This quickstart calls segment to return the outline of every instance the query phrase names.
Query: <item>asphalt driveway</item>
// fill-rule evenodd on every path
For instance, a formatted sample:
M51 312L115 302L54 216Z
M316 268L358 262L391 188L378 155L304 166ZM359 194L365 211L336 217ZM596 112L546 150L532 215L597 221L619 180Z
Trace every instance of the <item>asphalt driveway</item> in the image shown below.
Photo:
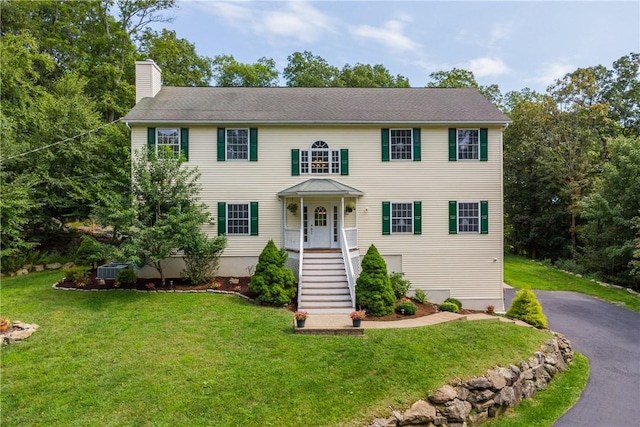
M589 358L591 371L587 386L577 404L555 423L554 426L624 427L640 426L640 314L579 293L558 291L536 291L536 294L548 319L550 329L564 334L572 342L573 348ZM505 289L505 303L508 308L516 291L515 289Z

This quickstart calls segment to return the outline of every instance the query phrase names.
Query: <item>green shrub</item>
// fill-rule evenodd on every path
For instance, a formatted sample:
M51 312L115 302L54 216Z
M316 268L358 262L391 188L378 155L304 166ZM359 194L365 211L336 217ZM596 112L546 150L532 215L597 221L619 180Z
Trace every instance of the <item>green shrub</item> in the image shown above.
M415 294L415 299L421 303L424 304L426 303L428 299L425 291L421 289L416 289Z
M443 302L443 303L439 305L439 310L442 311L446 311L456 313L460 312L458 307L455 303L451 302Z
M584 275L588 272L585 267L574 260L570 259L567 260L559 259L554 264L555 267L559 269L571 272L575 274L579 274Z
M218 236L210 241L204 233L197 233L185 242L182 247L184 254L185 268L181 274L193 284L196 285L212 281L215 277L217 273L219 265L219 260L226 246L227 241L225 236Z
M109 258L112 252L112 247L103 243L98 242L95 238L87 235L82 235L80 244L75 255L75 261L77 264L90 265L94 268L96 268L97 264L104 261Z
M124 284L131 284L136 283L137 277L133 268L125 268L118 271L115 283L117 287L118 286Z
M416 313L417 311L417 306L410 301L401 301L396 307L395 309L396 313L407 315L412 315Z
M538 328L547 328L547 321L546 317L543 313L542 308L533 291L526 289L522 289L516 293L516 295L510 307L506 312L507 317L521 320Z
M446 303L452 303L456 305L458 309L458 310L455 311L458 312L461 308L462 310L462 304L460 300L453 298L448 298L443 302Z
M80 281L84 280L88 278L88 273L89 267L83 266L74 266L72 267L66 268L63 270L65 279L73 281Z
M394 309L394 304L396 300L387 270L386 263L379 253L376 247L372 244L363 258L361 265L361 272L356 282L356 305L366 310L368 314L375 316L383 316L392 313Z
M411 282L403 278L404 273L400 272L392 272L389 277L396 299L400 299L407 296L406 295L408 291L411 286Z
M255 274L251 277L249 288L258 294L256 299L262 302L273 305L280 306L287 304L294 296L296 291L295 286L295 278L292 272L285 265L287 258L287 252L283 249L278 249L272 240L270 240L260 255Z

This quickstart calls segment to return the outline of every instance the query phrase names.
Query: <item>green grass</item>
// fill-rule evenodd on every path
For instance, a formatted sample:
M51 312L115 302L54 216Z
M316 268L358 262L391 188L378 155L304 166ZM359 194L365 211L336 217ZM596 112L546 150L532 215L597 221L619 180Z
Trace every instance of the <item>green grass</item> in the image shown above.
M505 365L528 357L550 334L501 322L455 322L424 328L396 330L367 330L365 337L293 335L291 312L254 305L234 296L208 294L145 293L127 291L83 292L52 290L51 285L61 273L47 272L2 280L1 315L40 325L40 329L28 340L1 349L1 391L2 425L95 426L331 425L346 424L361 425L377 415L388 415L388 407L403 408L455 377L466 378L479 375L498 364Z
M588 359L582 354L575 352L574 363L568 366L567 370L555 377L549 384L547 390L540 391L531 399L525 399L515 408L509 410L506 414L483 425L489 427L529 427L533 425L540 427L550 426L577 402L582 392L586 386L589 375L589 366Z
M599 298L617 305L621 305L636 312L640 312L640 297L629 293L625 290L605 287L593 282L586 278L568 274L555 268L545 266L541 263L517 256L507 255L504 259L504 279L507 284L520 289L524 288L546 290L574 291Z

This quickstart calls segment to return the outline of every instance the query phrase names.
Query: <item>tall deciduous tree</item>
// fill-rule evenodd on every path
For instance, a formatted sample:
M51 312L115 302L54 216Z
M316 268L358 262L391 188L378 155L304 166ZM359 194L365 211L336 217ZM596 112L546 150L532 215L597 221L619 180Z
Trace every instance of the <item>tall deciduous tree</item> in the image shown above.
M480 92L495 105L500 108L504 109L503 104L503 97L498 85L494 84L487 86L482 86L477 83L473 72L467 70L456 68L449 71L439 71L431 73L429 76L433 81L428 83L426 87L457 88L475 88Z
M288 64L284 69L283 76L286 80L287 86L294 87L323 87L338 86L337 82L340 72L338 68L327 63L328 62L319 56L315 56L308 50L303 52L296 52L288 56Z
M213 77L213 60L208 57L198 55L194 45L187 40L177 38L175 31L164 29L160 32L145 30L140 39L140 52L144 57L153 59L162 70L162 76L163 84L167 86L209 86Z
M408 78L401 75L394 76L390 74L389 70L381 64L372 65L359 63L354 66L347 64L342 68L338 81L340 86L351 87L410 87Z
M263 57L253 64L240 63L231 55L220 55L215 57L213 61L214 75L214 80L218 86L235 87L266 87L277 86L279 74L274 60Z

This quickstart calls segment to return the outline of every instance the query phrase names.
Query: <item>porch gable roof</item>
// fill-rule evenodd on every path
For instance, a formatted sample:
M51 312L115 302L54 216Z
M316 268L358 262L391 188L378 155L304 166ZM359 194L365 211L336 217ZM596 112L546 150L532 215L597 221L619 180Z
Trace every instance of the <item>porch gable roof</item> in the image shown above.
M325 178L321 179L317 178L312 178L281 191L277 195L281 197L302 196L354 196L358 197L364 195L364 192L352 187L346 185L332 179Z

